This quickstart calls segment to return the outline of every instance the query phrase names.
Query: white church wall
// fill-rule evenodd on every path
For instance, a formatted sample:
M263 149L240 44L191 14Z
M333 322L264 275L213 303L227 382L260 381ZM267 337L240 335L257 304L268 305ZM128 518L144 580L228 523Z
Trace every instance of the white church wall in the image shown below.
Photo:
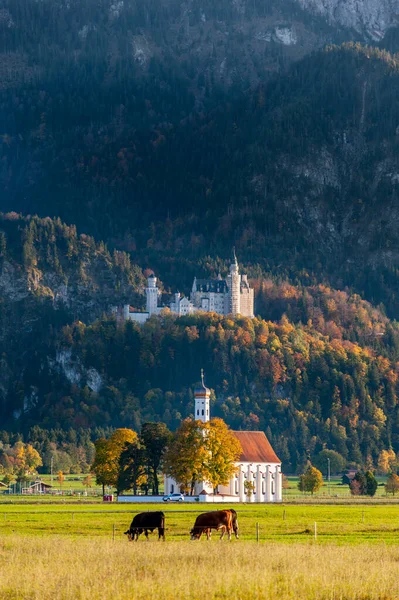
M239 497L233 497L229 495L224 495L220 494L215 496L211 495L204 495L184 496L184 503L210 503L214 504L219 503L239 503ZM170 503L163 501L163 496L137 495L121 495L117 497L117 503L134 503L138 504L161 503L165 505Z

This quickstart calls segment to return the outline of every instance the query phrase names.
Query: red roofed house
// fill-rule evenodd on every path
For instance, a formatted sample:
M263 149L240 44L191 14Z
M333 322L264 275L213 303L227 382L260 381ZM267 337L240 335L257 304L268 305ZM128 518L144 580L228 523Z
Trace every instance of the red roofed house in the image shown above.
M282 481L281 462L274 451L264 432L260 431L234 431L234 434L241 444L242 452L239 460L236 464L237 472L231 479L227 486L219 486L218 495L227 496L226 500L260 502L282 502ZM210 391L204 384L202 374L202 385L195 389L195 419L207 422L210 418ZM179 492L179 487L172 478L165 477L165 494ZM195 489L195 494L199 494L204 491L209 495L213 495L212 486L204 482L197 482ZM247 495L245 481L252 483L253 493L248 497Z

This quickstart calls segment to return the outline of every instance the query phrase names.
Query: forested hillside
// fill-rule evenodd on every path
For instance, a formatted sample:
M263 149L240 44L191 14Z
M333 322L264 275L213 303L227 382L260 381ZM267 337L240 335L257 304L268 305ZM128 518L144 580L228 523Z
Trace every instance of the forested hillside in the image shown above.
M96 53L54 68L46 67L40 78L0 89L1 151L2 206L8 210L57 216L121 250L138 251L141 263L160 269L175 285L173 270L189 274L206 255L227 257L234 243L242 260L277 273L282 269L307 284L304 272L338 287L350 285L375 304L383 301L391 317L399 311L397 269L399 250L396 232L399 219L396 205L399 168L397 154L399 115L398 95L399 75L397 58L384 51L358 46L330 47L306 58L251 91L226 93L216 86L201 101L180 70L155 62L151 76L139 75L136 62L119 58L111 75L105 62L97 66Z
M391 447L399 451L398 375L399 329L382 311L347 291L337 291L324 285L299 285L278 279L271 274L254 279L257 319L232 319L210 314L177 318L166 309L160 318L154 317L144 326L119 323L111 315L111 301L121 303L133 297L139 306L142 301L143 277L141 270L131 264L128 255L118 252L110 253L105 246L57 220L19 217L15 213L2 216L0 232L1 250L1 325L2 339L0 420L7 429L26 433L37 424L47 429L62 430L128 426L138 430L145 421L163 421L172 429L193 410L193 388L203 367L207 374L207 384L213 388L212 412L224 418L231 427L266 430L290 471L301 467L309 454L317 454L325 445L338 451L349 463L377 462L380 452ZM216 266L224 270L224 261L204 262L202 267L209 275ZM108 314L93 322L104 311ZM63 439L59 432L54 439Z
M27 386L36 393L36 403L23 406L21 398L15 423L26 430L37 421L47 428L70 428L102 426L133 426L137 431L145 421L163 421L173 430L183 418L193 414L193 384L198 381L199 365L204 366L208 383L216 391L212 403L213 414L224 418L232 427L267 431L289 471L303 466L309 453L312 457L325 446L337 450L349 463L376 463L381 450L399 449L398 377L397 368L399 333L396 327L381 328L382 337L377 336L366 317L362 326L364 336L371 335L366 347L339 337L336 332L320 334L310 321L307 325L294 325L285 317L277 324L259 319L240 319L235 321L213 315L179 318L166 314L161 318L153 318L143 328L130 323L120 328L111 319L88 326L78 323L64 327L56 341L50 341L36 370L26 369L19 387ZM18 400L14 395L5 403L5 410L15 409ZM57 356L62 369L54 369L50 356Z

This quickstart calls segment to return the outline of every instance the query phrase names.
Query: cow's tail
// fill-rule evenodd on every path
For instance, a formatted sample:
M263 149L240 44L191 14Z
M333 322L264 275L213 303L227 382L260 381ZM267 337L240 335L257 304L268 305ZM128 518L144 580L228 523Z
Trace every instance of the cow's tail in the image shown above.
M230 509L232 516L232 525L233 529L236 539L238 539L238 528L239 530L238 523L237 514L235 510L234 509Z

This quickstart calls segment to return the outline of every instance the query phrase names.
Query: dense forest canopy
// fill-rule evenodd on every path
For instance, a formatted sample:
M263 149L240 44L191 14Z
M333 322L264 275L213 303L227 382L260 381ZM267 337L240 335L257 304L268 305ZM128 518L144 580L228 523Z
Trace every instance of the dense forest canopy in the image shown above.
M72 61L68 53L55 53L61 63L55 68L45 67L39 78L24 79L0 90L1 205L3 209L56 216L118 249L137 253L140 264L158 269L175 285L174 272L192 272L206 255L227 257L234 243L242 260L277 273L282 269L299 278L303 270L337 287L350 285L373 303L383 302L390 316L397 314L397 220L397 154L399 114L398 95L399 75L397 58L386 51L352 44L318 51L248 91L209 90L202 102L181 69L155 61L148 76L144 76L135 60L124 52L117 53L111 73L107 62L94 67L103 55L93 51Z
M296 470L325 447L337 451L347 463L375 465L383 451L399 452L398 375L399 248L398 227L399 62L397 29L392 29L376 47L360 45L361 33L343 29L303 10L296 1L190 2L189 9L179 0L111 2L107 0L0 0L0 371L0 422L13 435L46 446L48 436L33 428L39 424L64 446L71 431L90 428L141 427L145 421L164 421L171 430L192 413L192 390L202 366L214 391L212 411L232 426L266 430L288 470ZM118 322L112 314L113 307L127 303L141 309L146 276L154 270L166 301L173 290L188 294L194 277L225 276L233 244L255 290L257 318L235 320L211 314L177 318L166 311L143 327ZM82 463L89 464L94 428L82 444Z

